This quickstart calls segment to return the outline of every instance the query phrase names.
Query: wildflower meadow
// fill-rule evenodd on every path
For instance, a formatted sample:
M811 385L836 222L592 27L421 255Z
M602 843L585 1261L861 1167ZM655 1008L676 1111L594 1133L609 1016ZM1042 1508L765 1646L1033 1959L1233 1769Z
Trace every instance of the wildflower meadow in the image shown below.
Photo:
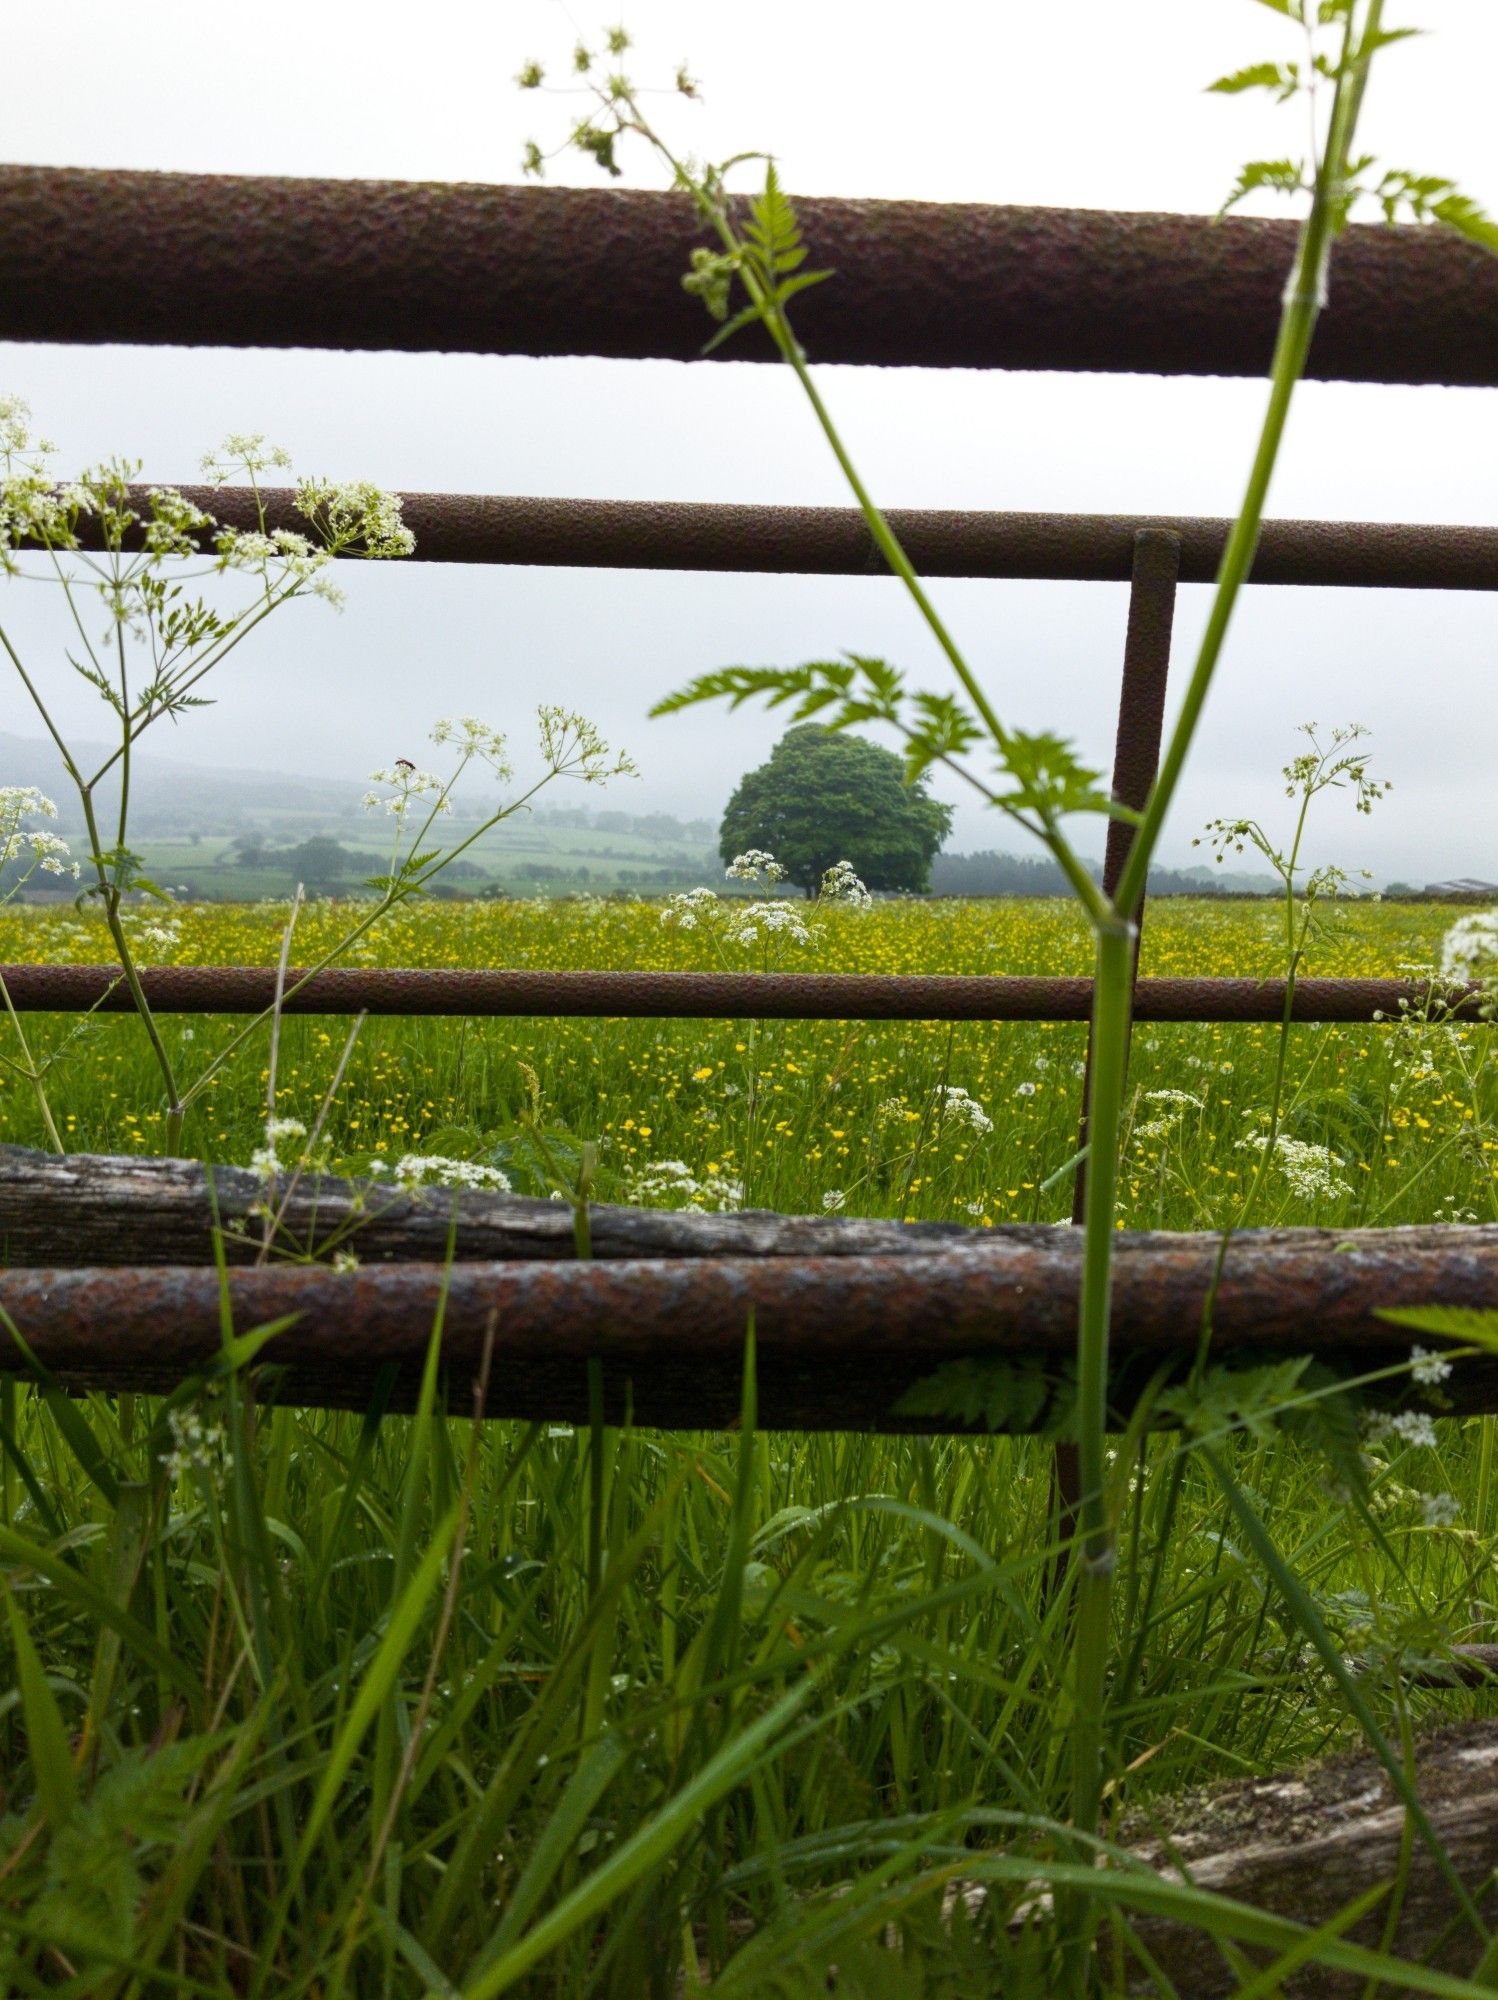
M503 1170L536 1077L550 1127L597 1146L601 1198L987 1223L1067 1219L1087 1034L1083 1024L648 1021L559 1019L366 1022L325 1119L325 1161L333 1171L379 1171L412 1154ZM1087 970L1085 929L1067 902L882 900L872 909L731 896L707 886L666 902L579 899L407 904L355 948L352 962L438 968L771 969L876 973L1069 974ZM1339 1226L1493 1218L1498 1149L1484 1027L1411 1022L1303 1025L1291 1030L1286 1112L1258 1222ZM1228 1222L1269 1122L1279 1031L1274 1024L1145 1024L1136 1030L1121 1225L1212 1230ZM58 1070L59 1125L73 1151L159 1152L161 1122L136 1025L98 1017ZM1167 899L1152 906L1143 932L1143 975L1273 977L1283 973L1283 908L1274 901ZM1303 967L1310 975L1439 977L1446 934L1467 938L1481 918L1453 906L1340 901ZM161 964L276 964L287 905L178 905L152 956ZM190 1137L201 1158L247 1165L265 1140L265 1043L211 1079ZM281 1024L277 1114L310 1127L333 1078L349 1024L289 1015ZM0 962L97 963L108 951L99 917L66 904L0 911ZM297 919L297 955L310 964L346 935L361 906L314 902ZM207 1017L163 1017L163 1035L202 1069L241 1026ZM12 1075L0 1081L0 1135L13 1144L45 1143L31 1095ZM29 1028L39 1054L72 1024Z

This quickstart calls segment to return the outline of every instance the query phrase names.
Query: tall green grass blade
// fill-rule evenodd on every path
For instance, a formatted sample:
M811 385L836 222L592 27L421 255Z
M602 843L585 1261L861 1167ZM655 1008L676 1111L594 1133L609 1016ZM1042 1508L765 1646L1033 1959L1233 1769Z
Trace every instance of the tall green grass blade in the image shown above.
M16 1658L22 1710L26 1728L28 1751L39 1806L44 1820L55 1833L67 1823L78 1803L79 1792L71 1748L56 1697L46 1677L19 1604L9 1587L2 1585Z
M522 1939L479 1976L463 1983L463 2000L496 2000L539 1962L667 1858L678 1845L691 1837L702 1817L739 1785L760 1762L775 1754L778 1741L815 1689L816 1679L810 1675L717 1752L690 1781Z

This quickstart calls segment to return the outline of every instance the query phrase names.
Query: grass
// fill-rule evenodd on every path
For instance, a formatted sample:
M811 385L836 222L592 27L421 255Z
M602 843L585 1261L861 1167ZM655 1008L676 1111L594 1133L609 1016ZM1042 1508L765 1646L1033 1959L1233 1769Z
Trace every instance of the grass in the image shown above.
M1007 1924L1068 1809L1067 1690L1055 1680L1069 1600L1047 1591L1051 1471L1045 1443L759 1434L750 1372L740 1431L717 1438L463 1421L435 1409L385 1421L257 1407L233 1375L170 1410L93 1396L74 1411L37 1390L4 1389L0 1561L8 1591L0 1682L0 1985L6 1992L553 1995L798 1994L893 1994L1044 1994L1055 1982L1054 1935ZM1031 1026L387 1021L365 1027L329 1126L335 1163L447 1151L534 1172L518 1126L533 1066L556 1145L601 1142L600 1194L626 1195L650 1162L743 1181L753 1202L811 1211L840 1189L849 1212L1000 1221L1061 1217L1079 1100L1082 1029ZM1294 1763L1357 1734L1336 1679L1305 1648L1302 1592L1335 1648L1386 1664L1358 1683L1380 1729L1398 1743L1426 1717L1492 1712L1483 1691L1410 1692L1392 1665L1494 1631L1492 1425L1439 1423L1436 1446L1377 1445L1367 1510L1334 1502L1324 1461L1289 1437L1235 1438L1214 1451L1235 1487L1162 1435L1115 1463L1123 1554L1105 1735L1111 1802L1149 1813L1180 1787ZM1335 1150L1349 1192L1308 1204L1272 1175L1260 1220L1353 1223L1494 1215L1493 1091L1484 1030L1294 1029L1286 1130ZM1125 1213L1138 1226L1213 1228L1231 1215L1274 1068L1272 1027L1143 1028L1135 1040ZM561 903L414 909L395 918L377 948L393 964L684 965L709 961L647 905ZM836 919L807 969L1081 972L1089 959L1083 924L1063 904L891 905ZM135 1023L101 1023L52 1079L72 1147L150 1151L156 1133L150 1068ZM1168 904L1148 917L1144 971L1273 973L1278 914L1270 907ZM1376 972L1431 958L1450 911L1354 905L1312 955L1310 973ZM282 912L225 906L184 911L176 960L274 962ZM261 1050L224 1080L189 1138L204 1156L243 1161L264 1137ZM310 1121L343 1046L341 1024L309 1019L283 1024L280 1113ZM107 956L90 918L14 908L0 917L0 959ZM1105 1985L1144 1977L1120 1904L1104 1929ZM940 1916L952 1874L991 1878L990 1901L970 1924ZM0 1137L36 1143L30 1098L0 1089ZM1216 1951L1252 1925L1181 1893ZM932 1109L950 1085L984 1106L991 1133ZM228 1023L168 1022L190 1057L210 1051ZM1243 1528L1244 1503L1265 1526L1281 1568L1261 1562ZM298 956L336 914L311 908Z

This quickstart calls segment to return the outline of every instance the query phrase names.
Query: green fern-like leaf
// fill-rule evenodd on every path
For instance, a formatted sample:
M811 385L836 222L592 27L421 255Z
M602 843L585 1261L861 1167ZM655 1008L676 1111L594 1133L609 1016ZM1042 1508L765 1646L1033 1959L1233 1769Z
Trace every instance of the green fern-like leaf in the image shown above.
M1263 62L1248 66L1218 78L1205 88L1212 94L1238 94L1259 89L1269 91L1279 103L1288 100L1300 88L1300 67L1294 63Z
M895 1414L932 1417L994 1432L1031 1430L1052 1398L1055 1385L1044 1369L1035 1364L992 1357L974 1357L950 1361L910 1387L895 1405Z
M1242 168L1235 184L1218 212L1220 218L1256 192L1263 191L1292 195L1303 191L1307 186L1304 163L1290 159L1250 161Z

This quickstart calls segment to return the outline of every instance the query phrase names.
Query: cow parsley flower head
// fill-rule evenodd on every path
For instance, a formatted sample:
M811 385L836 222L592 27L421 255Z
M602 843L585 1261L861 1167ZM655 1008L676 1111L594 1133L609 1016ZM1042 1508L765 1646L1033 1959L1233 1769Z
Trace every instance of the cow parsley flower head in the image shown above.
M981 1137L993 1131L993 1122L980 1103L963 1088L954 1086L941 1086L936 1090L935 1098L938 1114L944 1121L967 1125L975 1136Z
M1275 1163L1292 1194L1302 1200L1334 1199L1349 1196L1353 1191L1351 1184L1338 1177L1334 1170L1345 1165L1341 1157L1322 1145L1298 1140L1281 1133L1276 1135L1274 1151ZM1237 1142L1239 1147L1264 1152L1269 1144L1266 1134L1253 1134Z
M17 889L39 868L44 874L79 876L79 864L70 860L67 842L44 828L22 827L22 821L29 818L57 819L57 805L34 786L17 787L0 787L0 871L19 863L19 879L12 887Z
M687 930L693 930L712 922L716 917L720 900L716 892L708 887L699 887L687 892L679 892L668 897L661 911L659 921L663 926Z
M262 433L229 433L216 450L206 453L201 460L202 471L216 484L221 485L239 477L253 481L270 470L290 470L292 459L284 447L270 444Z
M743 1201L743 1185L725 1174L714 1164L697 1174L678 1158L642 1163L629 1172L625 1185L626 1199L633 1203L652 1206L683 1206L690 1210L722 1212L738 1209Z
M726 879L773 883L784 880L788 872L767 850L750 849L734 857L725 870Z
M1417 1344L1412 1346L1410 1360L1411 1364L1410 1371L1413 1381L1423 1386L1437 1386L1448 1378L1453 1372L1453 1364L1441 1355Z
M154 556L187 556L199 553L198 532L213 526L212 518L174 488L152 488L146 498L146 513L142 530L145 547Z
M873 906L873 897L850 863L841 859L823 874L819 892L819 901L826 903L837 903L864 912Z
M217 1482L232 1469L233 1460L224 1426L218 1421L205 1422L198 1410L169 1410L167 1420L173 1447L159 1456L170 1483L189 1476L201 1475Z
M1498 908L1470 913L1457 920L1444 935L1441 951L1440 970L1444 980L1452 982L1480 979L1492 974L1498 964Z
M393 1178L398 1185L408 1188L430 1185L477 1191L512 1192L512 1185L507 1175L500 1169L445 1156L406 1154L397 1161L393 1169Z
M12 575L18 570L11 551L28 542L46 548L68 548L77 546L73 497L58 490L48 462L56 447L50 440L36 436L31 429L29 405L19 396L0 395L0 571Z
M762 941L809 947L816 942L817 933L794 904L784 901L756 901L740 909L733 909L725 916L724 933L727 942L746 948Z
M513 769L506 751L506 739L502 733L473 716L440 719L431 731L431 739L435 745L455 744L464 760L477 760L487 765L498 779L505 781L513 777Z
M282 1159L279 1149L282 1141L305 1138L308 1130L303 1122L293 1117L276 1115L267 1119L265 1129L265 1144L251 1153L250 1168L262 1179L268 1181L288 1170L287 1162ZM305 1163L305 1157L300 1155L297 1164Z
M612 751L594 724L580 714L557 705L543 704L537 710L541 753L551 775L571 777L585 783L601 785L616 777L639 776L638 769L628 753Z
M1420 1411L1401 1411L1393 1414L1382 1412L1372 1413L1366 1420L1366 1433L1372 1443L1396 1438L1403 1445L1414 1448L1435 1448L1437 1441L1432 1416Z
M388 559L409 556L415 550L415 535L402 522L400 497L365 481L337 483L319 479L303 478L296 489L296 509L318 530L326 550L335 553L356 553L372 559Z

